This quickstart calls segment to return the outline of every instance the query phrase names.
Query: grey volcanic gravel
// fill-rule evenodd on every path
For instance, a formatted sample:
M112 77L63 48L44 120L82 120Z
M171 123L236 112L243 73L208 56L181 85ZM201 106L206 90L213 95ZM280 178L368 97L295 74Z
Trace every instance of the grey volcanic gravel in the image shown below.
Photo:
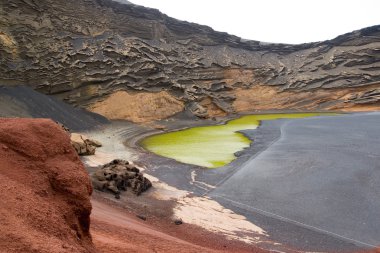
M38 118L50 118L63 124L72 130L76 131L90 129L103 124L107 124L108 120L102 116L84 110L80 108L76 108L55 98L35 91L29 87L23 86L5 87L0 85L0 117L11 118L15 117Z
M353 250L380 245L380 142L379 137L380 113L344 115L335 117L319 117L285 121L281 127L281 138L268 148L246 163L233 175L208 194L222 203L243 214L269 232L273 238L294 247L309 250Z

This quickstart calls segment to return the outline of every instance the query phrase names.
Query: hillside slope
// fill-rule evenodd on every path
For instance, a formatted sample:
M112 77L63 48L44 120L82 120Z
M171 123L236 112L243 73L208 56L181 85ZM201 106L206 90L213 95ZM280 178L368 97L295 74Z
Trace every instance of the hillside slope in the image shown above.
M97 252L92 242L89 229L91 208L90 197L92 190L91 182L85 169L71 145L69 137L59 126L50 120L44 119L0 119L0 186L2 190L0 194L0 251L9 253L14 252L39 252L43 253L68 252Z
M0 86L0 117L13 118L11 117L34 118L49 118L60 123L74 131L81 131L99 126L100 125L108 123L107 119L99 115L89 112L80 108L75 108L72 106L52 97L45 95L35 91L29 87L21 86L16 86L4 87Z
M23 84L47 94L51 94L70 103L82 106L111 118L134 119L125 113L113 114L105 113L122 99L134 104L148 104L152 108L171 108L172 103L181 104L168 114L148 113L147 118L164 118L186 109L201 117L215 116L242 111L284 109L317 110L329 109L362 110L380 109L380 26L374 26L340 36L329 41L296 45L274 44L249 41L224 33L214 31L209 27L181 21L169 17L154 9L107 0L69 0L64 2L49 0L10 0L1 2L0 10L2 30L0 34L0 84L7 85ZM152 99L148 93L168 91L167 99Z

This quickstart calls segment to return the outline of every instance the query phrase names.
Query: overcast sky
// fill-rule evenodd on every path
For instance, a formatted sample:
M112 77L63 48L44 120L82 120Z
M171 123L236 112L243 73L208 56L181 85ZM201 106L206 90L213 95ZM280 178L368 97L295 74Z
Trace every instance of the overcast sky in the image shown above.
M369 26L380 24L380 0L259 0L129 0L133 3L158 9L162 12L172 17L179 19L206 25L210 26L218 31L224 31L239 36L243 38L268 42L297 43L320 41L334 38L338 35Z

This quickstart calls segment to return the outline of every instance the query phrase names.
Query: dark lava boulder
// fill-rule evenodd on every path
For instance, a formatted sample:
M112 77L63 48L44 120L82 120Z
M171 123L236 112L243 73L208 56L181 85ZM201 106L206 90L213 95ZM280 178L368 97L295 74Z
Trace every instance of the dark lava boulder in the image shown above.
M137 196L151 187L152 183L141 173L139 168L125 160L116 159L104 165L99 169L92 174L91 177L93 183L93 187L98 190L105 191L109 191L115 194L116 197L118 197L121 191L126 191L129 187Z

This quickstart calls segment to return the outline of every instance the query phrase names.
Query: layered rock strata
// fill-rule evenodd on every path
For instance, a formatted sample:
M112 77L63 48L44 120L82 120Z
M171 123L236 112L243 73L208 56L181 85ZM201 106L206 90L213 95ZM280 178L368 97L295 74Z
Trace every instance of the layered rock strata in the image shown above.
M3 29L0 33L0 84L6 85L25 84L41 92L53 95L67 102L105 114L101 109L104 103L123 91L129 98L129 104L135 104L137 108L145 103L140 97L151 93L166 92L178 106L172 113L166 113L173 105L166 101L150 106L163 108L160 112L148 109L145 116L151 120L164 118L178 111L185 109L201 117L217 116L242 111L283 109L320 110L328 109L365 110L378 109L380 104L378 93L380 86L380 26L374 26L343 35L328 41L296 45L277 44L246 40L221 32L217 32L206 26L180 21L169 17L156 10L128 3L124 4L109 0L71 0L65 1L41 0L9 0L0 4L0 24ZM131 115L120 112L109 117L142 121Z

